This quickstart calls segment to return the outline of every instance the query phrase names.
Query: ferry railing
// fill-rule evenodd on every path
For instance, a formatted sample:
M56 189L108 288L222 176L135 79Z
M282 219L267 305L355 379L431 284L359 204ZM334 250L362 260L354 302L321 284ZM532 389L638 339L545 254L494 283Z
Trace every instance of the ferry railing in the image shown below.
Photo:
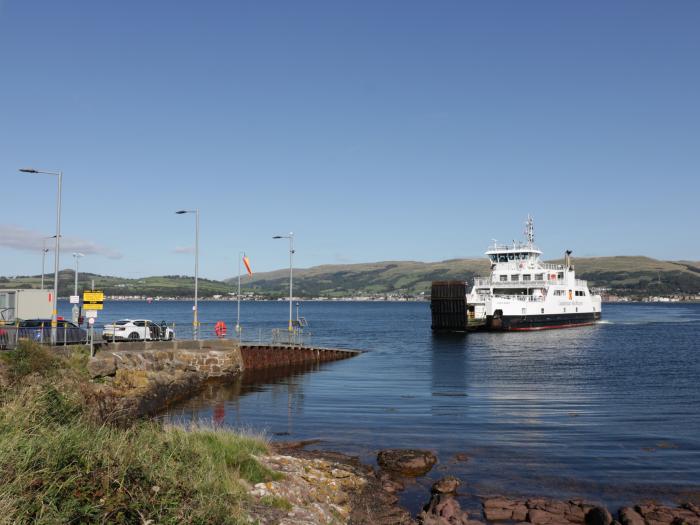
M538 265L540 269L546 270L561 271L565 270L565 265L546 263L541 263Z
M535 287L543 287L547 285L563 285L567 284L565 280L561 279L543 280L534 280L506 281L494 280L486 278L474 278L474 285L477 287L507 287L512 288ZM575 286L587 287L588 285L586 280L575 279Z
M501 294L492 296L494 298L512 300L523 302L544 302L545 299L544 296L538 297L527 295L499 295Z
M540 280L518 281L504 281L485 279L475 279L475 286L479 287L480 286L488 287L492 286L521 288L526 287L542 287L546 285L559 284L565 284L564 280L557 279L551 280Z

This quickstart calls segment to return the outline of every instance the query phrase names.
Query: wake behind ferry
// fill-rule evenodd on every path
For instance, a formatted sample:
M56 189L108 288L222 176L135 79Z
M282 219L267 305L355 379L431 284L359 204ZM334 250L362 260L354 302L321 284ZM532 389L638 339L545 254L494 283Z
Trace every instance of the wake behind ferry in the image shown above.
M576 278L574 265L571 260L571 251L566 252L563 265L541 262L542 252L534 245L534 220L528 215L525 231L526 241L509 245L493 244L486 253L491 263L491 274L487 277L476 277L470 292L465 296L466 282L462 288L458 282L434 282L431 303L433 314L433 330L455 330L478 329L498 331L520 331L570 327L591 324L601 318L601 297L590 293L587 282Z

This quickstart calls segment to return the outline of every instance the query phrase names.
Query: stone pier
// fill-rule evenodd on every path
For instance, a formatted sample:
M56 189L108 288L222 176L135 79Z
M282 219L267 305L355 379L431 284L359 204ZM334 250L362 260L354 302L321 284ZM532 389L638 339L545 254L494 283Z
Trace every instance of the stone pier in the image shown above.
M225 380L235 378L246 370L260 370L295 365L318 363L349 358L361 353L356 351L300 346L277 345L241 344L233 340L212 340L154 341L101 344L97 355L88 362L88 371L96 384L95 399L102 419L120 419L152 414L161 410L174 402L188 397L202 387L207 381L215 379Z

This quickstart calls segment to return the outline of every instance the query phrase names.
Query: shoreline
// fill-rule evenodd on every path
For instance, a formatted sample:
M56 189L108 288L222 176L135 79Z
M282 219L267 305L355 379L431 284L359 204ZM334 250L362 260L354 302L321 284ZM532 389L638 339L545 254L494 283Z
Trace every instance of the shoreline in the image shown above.
M418 481L421 477L408 476L363 463L356 456L335 452L306 448L319 443L318 439L299 442L277 442L270 445L273 461L291 457L303 462L325 461L348 469L365 478L370 489L363 488L351 498L352 509L345 524L358 525L380 524L385 525L490 525L506 523L576 525L574 524L629 525L700 525L700 490L694 502L690 500L672 505L644 499L615 507L608 506L592 498L556 498L534 494L527 497L516 497L503 493L480 494L470 489L469 485L448 474L433 483L430 490L425 490L420 511L413 513L401 504L400 496L407 486ZM264 493L275 493L268 487Z

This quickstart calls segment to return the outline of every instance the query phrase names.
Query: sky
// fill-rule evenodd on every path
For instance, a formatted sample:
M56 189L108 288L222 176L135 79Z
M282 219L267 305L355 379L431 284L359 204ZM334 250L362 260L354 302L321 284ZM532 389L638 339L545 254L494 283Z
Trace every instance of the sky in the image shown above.
M287 241L271 239L275 235L295 232L295 266L397 260L433 261L482 255L492 239L507 242L521 238L526 215L534 215L537 245L552 259L571 248L575 256L642 255L665 259L700 260L700 181L700 2L692 1L397 1L205 1L0 0L0 275L40 273L42 237L55 235L56 176L18 173L20 167L64 171L61 268L72 266L71 251L82 250L81 270L127 277L193 273L194 215L175 215L176 209L201 209L200 276L219 279L237 274L239 252L246 251L256 272L288 265Z

